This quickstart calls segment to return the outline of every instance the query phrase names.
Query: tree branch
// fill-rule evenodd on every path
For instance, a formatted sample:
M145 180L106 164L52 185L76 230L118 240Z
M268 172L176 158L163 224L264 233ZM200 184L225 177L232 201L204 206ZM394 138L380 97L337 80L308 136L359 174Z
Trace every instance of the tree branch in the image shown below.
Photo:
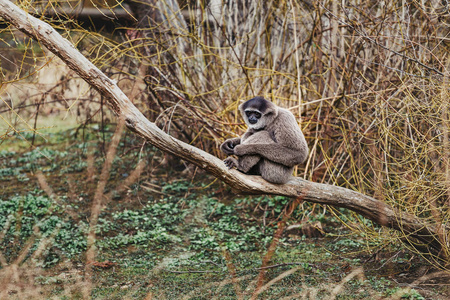
M408 213L399 211L383 202L357 192L340 187L311 182L298 178L294 178L284 185L277 185L266 182L259 176L251 176L245 175L235 170L228 170L221 159L174 138L164 132L146 118L133 104L114 82L110 79L81 54L71 43L60 35L48 24L28 14L7 0L0 0L0 16L24 33L38 41L57 56L88 83L106 97L112 109L119 117L124 119L127 127L144 138L153 145L166 152L170 153L190 162L209 172L241 193L246 194L260 194L281 195L312 202L346 208L356 212L380 225L400 231L406 236L415 238L438 251L442 249L436 227Z

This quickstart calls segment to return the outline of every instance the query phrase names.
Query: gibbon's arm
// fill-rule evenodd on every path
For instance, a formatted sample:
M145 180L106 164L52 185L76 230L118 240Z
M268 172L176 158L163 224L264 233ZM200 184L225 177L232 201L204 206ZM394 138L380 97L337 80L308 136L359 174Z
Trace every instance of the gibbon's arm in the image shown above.
M256 154L261 156L271 161L290 167L303 163L305 161L309 151L306 145L297 149L293 149L282 145L277 143L278 144L242 144L235 147L234 152L237 156L250 155Z
M236 137L238 138L234 138L226 140L220 147L221 151L228 155L232 155L235 154L235 147L241 143L241 137Z

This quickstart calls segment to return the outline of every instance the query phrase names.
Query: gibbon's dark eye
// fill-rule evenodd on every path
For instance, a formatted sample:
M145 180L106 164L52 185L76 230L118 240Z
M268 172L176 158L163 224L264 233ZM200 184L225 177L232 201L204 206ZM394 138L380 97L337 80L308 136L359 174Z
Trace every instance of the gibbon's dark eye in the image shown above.
M245 112L246 115L249 123L252 124L256 124L261 117L262 116L261 113L260 113L256 111L250 111L250 110Z
M254 117L259 118L257 119L261 118L261 113L260 113L256 111L246 111L245 113L247 117L253 116Z

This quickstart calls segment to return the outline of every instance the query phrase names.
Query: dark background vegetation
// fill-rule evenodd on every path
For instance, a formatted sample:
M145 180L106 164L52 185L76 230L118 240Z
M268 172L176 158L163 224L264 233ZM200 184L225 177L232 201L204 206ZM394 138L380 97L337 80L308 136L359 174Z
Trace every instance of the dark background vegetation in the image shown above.
M263 299L300 298L382 298L445 299L448 295L448 272L448 244L449 235L443 225L448 224L450 175L449 164L449 9L445 2L391 1L224 1L146 1L136 2L21 1L22 8L52 24L86 56L113 79L148 118L172 135L220 157L217 146L226 138L240 134L246 129L237 112L238 103L259 94L294 112L307 139L311 152L306 164L296 169L296 175L312 181L342 186L370 195L443 228L440 237L446 253L427 253L410 247L417 242L398 232L392 232L346 210L301 203L293 212L291 200L279 197L240 197L200 170L151 147L127 131L116 144L110 145L116 122L104 99L47 51L3 22L0 37L0 119L0 203L2 295L12 297L101 297L156 299L194 298L198 299L259 297ZM96 249L95 260L86 259L87 237L93 227ZM94 227L91 216L99 198L102 210ZM107 186L101 194L96 192L103 181Z

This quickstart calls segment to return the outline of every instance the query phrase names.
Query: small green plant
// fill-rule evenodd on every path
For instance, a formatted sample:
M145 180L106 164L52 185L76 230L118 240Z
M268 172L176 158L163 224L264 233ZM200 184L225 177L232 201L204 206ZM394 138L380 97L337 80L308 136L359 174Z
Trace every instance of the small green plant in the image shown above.
M85 226L78 224L64 216L63 210L59 207L50 198L32 192L22 196L15 196L5 200L0 199L0 228L4 233L3 239L0 243L7 253L12 255L21 251L23 246L27 243L31 236L35 235L36 239L31 250L30 254L35 251L40 242L44 239L52 236L53 242L46 251L46 257L38 264L45 267L50 266L58 262L64 257L71 257L78 255L84 251L86 247L85 234L84 230Z
M397 294L400 294L401 299L416 300L425 300L425 296L424 298L417 290L413 289L403 289L399 291L398 290Z
M99 247L106 248L112 247L116 249L130 245L146 247L156 247L163 248L172 243L180 242L180 238L171 233L178 226L184 217L184 213L177 203L149 203L141 209L132 210L128 209L112 214L112 220L101 218L97 227L97 232L108 236L99 241Z

